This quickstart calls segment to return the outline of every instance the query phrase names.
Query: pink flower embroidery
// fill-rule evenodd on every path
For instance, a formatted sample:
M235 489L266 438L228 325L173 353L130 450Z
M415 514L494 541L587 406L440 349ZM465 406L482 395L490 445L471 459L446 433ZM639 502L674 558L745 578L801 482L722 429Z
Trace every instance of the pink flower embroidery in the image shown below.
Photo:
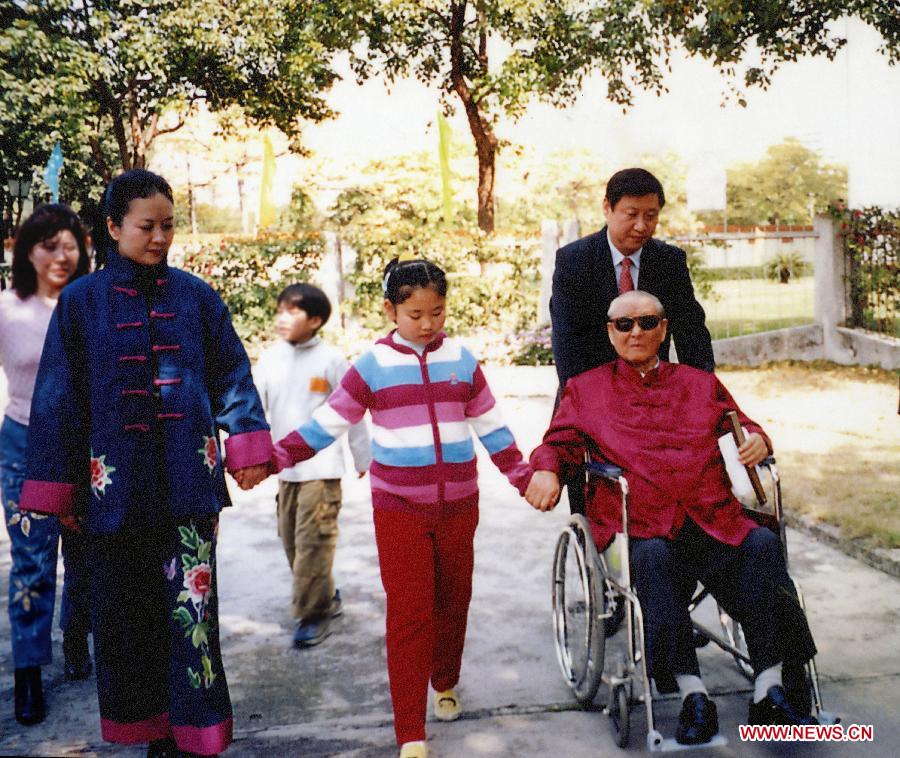
M204 458L204 462L210 472L214 470L216 466L218 458L218 454L215 436L203 436L203 446L197 452Z
M109 475L116 470L114 467L110 466L105 463L105 454L94 457L92 450L90 462L91 470L90 472L91 476L90 486L94 495L99 499L101 495L105 494L105 488L113 482Z
M211 587L211 566L207 563L203 562L187 570L184 577L184 586L190 595L193 601L204 603Z

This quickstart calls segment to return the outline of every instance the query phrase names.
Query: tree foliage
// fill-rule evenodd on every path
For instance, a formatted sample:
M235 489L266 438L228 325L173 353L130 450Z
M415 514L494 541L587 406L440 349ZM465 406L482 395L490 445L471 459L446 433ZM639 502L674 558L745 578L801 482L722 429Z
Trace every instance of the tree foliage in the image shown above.
M734 0L644 0L454 0L360 0L352 4L355 17L365 31L367 47L354 51L353 66L360 79L380 73L389 80L409 75L439 88L446 111L461 105L473 136L478 162L478 225L489 234L494 228L493 202L496 156L502 144L496 132L499 116L520 117L533 98L562 107L575 101L585 77L597 73L606 80L608 99L625 107L631 105L636 89L665 92L664 76L677 46L709 60L728 76L735 97L743 103L743 88L768 85L779 66L807 54L833 57L846 41L832 31L831 22L845 15L858 16L883 34L883 51L895 62L900 56L900 25L895 3L878 0Z
M805 146L796 138L790 138L779 144L770 146L761 161L736 165L727 170L728 222L741 225L764 224L809 224L815 213L825 212L831 203L847 196L847 167L825 163L819 153Z
M3 6L0 45L0 124L4 163L20 171L41 166L56 138L63 142L67 175L76 164L90 166L97 177L106 183L117 170L143 166L158 136L179 129L194 104L204 101L215 112L237 104L252 124L275 125L298 144L303 120L319 121L332 114L322 94L337 78L330 66L332 53L347 42L347 28L336 6L304 0L23 0Z

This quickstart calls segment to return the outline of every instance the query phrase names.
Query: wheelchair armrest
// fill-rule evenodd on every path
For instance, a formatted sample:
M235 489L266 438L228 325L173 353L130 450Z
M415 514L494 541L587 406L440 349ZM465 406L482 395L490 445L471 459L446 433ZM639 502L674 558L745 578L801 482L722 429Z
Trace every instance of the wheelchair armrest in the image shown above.
M585 469L588 475L601 477L615 481L623 474L623 469L612 464L590 461L585 464Z

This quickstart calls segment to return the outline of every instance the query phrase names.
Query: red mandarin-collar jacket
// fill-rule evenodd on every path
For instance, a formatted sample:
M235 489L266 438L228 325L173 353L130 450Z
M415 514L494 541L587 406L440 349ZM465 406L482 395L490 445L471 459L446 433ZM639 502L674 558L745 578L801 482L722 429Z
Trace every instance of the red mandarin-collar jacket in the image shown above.
M725 413L734 409L748 433L761 433L771 451L771 443L759 425L747 418L715 375L681 364L661 363L644 377L621 358L569 379L558 409L542 442L529 459L534 469L554 471L565 480L583 460L585 452L623 468L630 487L629 530L634 537L675 537L687 515L716 540L738 546L755 525L733 495L716 439L727 432ZM621 497L617 485L593 479L588 489L587 512L597 544L603 548L621 528Z

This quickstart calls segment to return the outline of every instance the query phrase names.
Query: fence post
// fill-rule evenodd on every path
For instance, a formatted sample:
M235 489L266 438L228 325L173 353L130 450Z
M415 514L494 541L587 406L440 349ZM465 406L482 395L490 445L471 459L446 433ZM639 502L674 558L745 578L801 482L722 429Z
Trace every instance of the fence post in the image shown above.
M823 329L823 358L843 364L851 364L855 362L854 352L844 346L836 327L845 324L849 310L846 270L846 264L842 241L832 219L826 216L818 215L813 223L816 236L814 255L814 310L815 320Z
M580 224L578 219L573 218L566 221L563 226L562 236L560 241L560 245L566 245L576 240L580 237Z
M325 231L325 253L319 266L318 277L320 286L334 306L334 310L340 315L341 326L346 327L345 320L341 307L344 296L344 287L341 248L341 240L334 231Z
M540 277L540 292L538 308L538 325L542 326L550 323L550 317L549 304L552 286L552 277L555 264L555 255L560 243L560 231L558 222L554 220L543 220L541 227L541 254Z

